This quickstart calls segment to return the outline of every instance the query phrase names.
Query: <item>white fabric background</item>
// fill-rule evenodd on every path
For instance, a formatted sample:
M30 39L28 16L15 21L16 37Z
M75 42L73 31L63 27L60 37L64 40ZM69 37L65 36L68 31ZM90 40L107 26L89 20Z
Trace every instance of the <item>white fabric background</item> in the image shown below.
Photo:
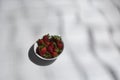
M0 0L0 73L0 80L120 80L120 0ZM28 50L38 38L47 33L61 35L63 39L65 46L63 53L59 57L54 63L50 65L45 67L36 65L29 60L28 55Z

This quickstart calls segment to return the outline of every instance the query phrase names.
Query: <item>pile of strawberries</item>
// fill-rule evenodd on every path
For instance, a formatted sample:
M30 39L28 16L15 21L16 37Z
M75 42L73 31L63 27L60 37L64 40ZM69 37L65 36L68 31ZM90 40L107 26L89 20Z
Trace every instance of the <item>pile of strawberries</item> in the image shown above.
M44 35L43 38L38 40L37 42L38 46L36 50L37 54L43 57L43 58L47 58L47 59L56 57L57 56L63 51L63 45L64 47L62 40L60 36L55 35L51 36L48 34L46 35Z

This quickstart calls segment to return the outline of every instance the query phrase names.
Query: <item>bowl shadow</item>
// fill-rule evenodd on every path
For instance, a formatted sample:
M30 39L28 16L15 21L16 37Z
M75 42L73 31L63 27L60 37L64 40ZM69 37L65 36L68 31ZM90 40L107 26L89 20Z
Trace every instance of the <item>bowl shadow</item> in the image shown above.
M32 45L29 50L28 55L28 56L30 60L31 61L35 64L41 66L47 66L53 63L56 59L54 60L44 60L40 58L35 54L34 49L34 45Z

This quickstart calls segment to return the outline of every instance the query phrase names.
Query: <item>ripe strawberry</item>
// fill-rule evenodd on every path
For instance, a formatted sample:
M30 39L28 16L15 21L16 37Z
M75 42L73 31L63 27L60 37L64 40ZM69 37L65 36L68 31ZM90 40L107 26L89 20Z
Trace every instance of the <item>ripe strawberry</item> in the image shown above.
M57 46L59 49L63 49L63 45L62 41L58 40L57 42Z
M49 46L51 46L51 48L54 48L54 43L52 42L50 42Z
M48 45L51 43L47 41L46 42L45 40L45 44Z
M51 53L52 51L53 53L53 49L51 45L50 44L47 48L47 51Z
M55 57L59 54L56 52L52 52L52 56Z
M59 49L63 49L63 44L59 44L57 45Z
M48 35L43 36L43 40L44 42L48 42L49 40L49 34L46 34Z
M44 41L41 39L40 38L37 42L39 46L40 45L44 44Z
M43 36L43 40L46 45L46 46L50 44L49 35L48 33L47 35Z
M43 56L47 51L46 47L42 48L40 51L40 55Z

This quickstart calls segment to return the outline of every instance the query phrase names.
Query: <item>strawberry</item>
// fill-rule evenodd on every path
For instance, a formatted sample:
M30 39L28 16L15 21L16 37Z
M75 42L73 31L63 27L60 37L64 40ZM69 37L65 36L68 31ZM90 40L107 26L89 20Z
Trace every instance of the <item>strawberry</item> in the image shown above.
M63 45L62 41L58 40L57 42L57 46L59 49L63 49Z
M40 38L37 42L39 46L40 45L44 44L44 41L41 39Z
M48 45L51 43L47 41L46 42L45 40L45 44Z
M50 42L49 46L51 46L51 48L54 48L54 43L52 42Z
M57 44L57 45L59 49L63 49L63 44L59 43L61 44Z
M51 53L52 51L53 53L53 47L49 45L47 48L47 51Z
M44 42L48 42L49 40L49 34L46 34L48 35L43 36L43 40Z
M49 34L48 34L44 36L43 35L43 40L46 45L46 46L50 44L49 38Z
M47 51L46 47L42 48L40 51L40 55L43 56Z
M52 52L52 56L55 57L59 54L56 52Z

